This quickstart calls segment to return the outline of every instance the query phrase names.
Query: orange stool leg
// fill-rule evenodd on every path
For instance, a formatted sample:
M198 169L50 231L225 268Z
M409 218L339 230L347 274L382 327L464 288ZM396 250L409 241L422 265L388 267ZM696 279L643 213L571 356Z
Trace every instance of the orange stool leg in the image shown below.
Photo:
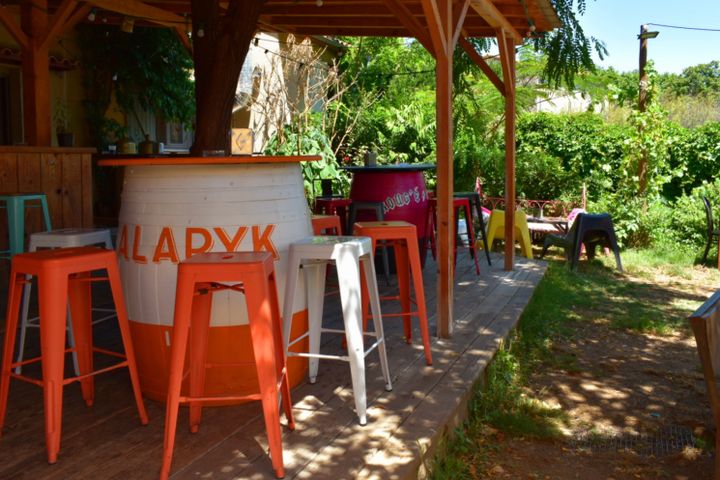
M282 402L289 430L294 430L295 426L290 395L290 388L286 363L285 349L283 339L283 326L281 314L280 314L275 272L273 272L269 279L269 287L271 299L270 303L271 307L271 312L274 343L274 348L276 359L277 378L282 378L281 391Z
M432 365L432 358L430 344L430 337L425 299L421 265L420 263L419 250L416 242L408 241L407 247L411 273L413 279L416 303L417 303L419 325L424 348L424 351L427 365Z
M7 409L12 360L14 357L14 350L21 298L25 281L25 275L16 272L11 268L6 319L6 327L1 370L0 371L0 434L4 425Z
M190 361L189 372L189 397L203 397L206 373L206 357L209 326L211 316L213 295L209 293L201 293L193 296L190 331L189 354ZM190 430L193 434L198 432L201 419L202 402L189 402L189 418ZM201 284L196 284L193 290L195 294Z
M282 454L282 443L277 398L277 375L276 356L274 352L275 339L273 333L273 312L267 300L270 296L268 280L261 275L255 274L248 278L244 284L248 311L248 317L252 319L249 324L255 355L255 361L265 422L272 465L277 477L281 478L285 476Z
M410 296L409 268L408 259L407 242L403 240L398 240L393 243L396 265L396 269L401 307L403 312L404 335L406 343L412 343L412 335L411 316L412 308Z
M475 239L473 219L471 211L471 205L468 199L464 204L464 208L466 223L466 228L468 236L469 250L470 254L473 259L475 264L476 274L479 275L480 273L480 269L477 257L477 252L475 249Z
M160 475L160 479L168 479L173 453L176 430L185 354L190 326L194 287L193 275L179 271L177 279L177 291L175 305L174 323L172 341L165 425L165 433L163 459Z
M80 375L84 375L93 371L93 350L91 310L92 306L91 295L90 272L85 272L71 276L68 282L68 296L70 304L71 318ZM82 395L88 407L94 404L94 376L80 380Z
M116 254L113 253L113 258L106 267L106 270L116 312L118 324L125 352L126 361L140 421L142 425L147 425L149 421L148 415L142 397L136 359L131 335L127 310L122 291L122 285L120 277Z
M65 346L68 281L67 275L52 269L48 269L38 276L38 289L40 324L40 337L42 361L42 374L46 445L48 463L56 463L60 445L61 435Z

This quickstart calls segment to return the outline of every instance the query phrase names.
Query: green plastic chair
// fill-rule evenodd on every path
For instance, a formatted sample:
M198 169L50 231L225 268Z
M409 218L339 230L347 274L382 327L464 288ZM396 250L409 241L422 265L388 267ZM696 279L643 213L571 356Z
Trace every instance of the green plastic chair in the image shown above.
M0 257L10 259L15 255L24 251L25 219L25 214L26 202L34 202L39 201L39 204L28 204L27 208L34 208L38 207L42 208L44 220L44 224L47 231L52 230L51 222L47 202L46 195L41 193L8 193L0 195L0 208L7 209L8 226L9 246L8 250L0 251Z

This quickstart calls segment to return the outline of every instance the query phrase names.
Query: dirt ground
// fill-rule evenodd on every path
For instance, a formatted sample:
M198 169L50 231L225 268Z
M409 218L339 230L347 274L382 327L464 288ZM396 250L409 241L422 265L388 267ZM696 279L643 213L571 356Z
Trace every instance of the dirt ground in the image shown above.
M693 336L689 328L664 336L644 334L611 328L608 321L594 311L590 320L573 323L571 335L554 343L555 362L535 373L527 388L527 395L562 409L568 415L568 423L563 428L563 436L555 441L510 437L490 427L485 440L492 445L487 469L479 478L616 480L627 479L710 479L713 465L712 447L714 443L711 414ZM690 281L658 276L652 282L654 290L648 294L659 302L684 304L689 313L713 292L715 286L699 266L696 273ZM652 434L667 441L664 453L652 441ZM685 446L694 436L696 447ZM643 449L654 446L653 453Z

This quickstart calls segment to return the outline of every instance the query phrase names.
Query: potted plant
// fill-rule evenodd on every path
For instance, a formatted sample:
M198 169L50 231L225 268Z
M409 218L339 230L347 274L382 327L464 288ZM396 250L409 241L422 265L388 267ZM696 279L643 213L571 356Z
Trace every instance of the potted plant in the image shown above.
M55 124L58 146L63 147L70 147L74 146L74 134L70 131L69 124L69 120L66 101L59 99L56 102L54 112L54 124Z

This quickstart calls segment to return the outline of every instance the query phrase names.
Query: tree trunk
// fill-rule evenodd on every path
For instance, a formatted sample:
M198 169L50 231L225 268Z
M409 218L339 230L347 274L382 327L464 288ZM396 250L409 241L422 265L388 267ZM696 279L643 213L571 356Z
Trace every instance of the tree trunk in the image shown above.
M195 129L195 140L191 150L192 155L201 155L204 150L226 150L229 154L230 144L230 130L232 110L234 104L236 88L242 66L252 40L261 9L264 1L231 0L225 14L221 16L219 0L191 0L193 24L193 52L195 71L196 122ZM197 33L201 28L204 34L201 38Z

